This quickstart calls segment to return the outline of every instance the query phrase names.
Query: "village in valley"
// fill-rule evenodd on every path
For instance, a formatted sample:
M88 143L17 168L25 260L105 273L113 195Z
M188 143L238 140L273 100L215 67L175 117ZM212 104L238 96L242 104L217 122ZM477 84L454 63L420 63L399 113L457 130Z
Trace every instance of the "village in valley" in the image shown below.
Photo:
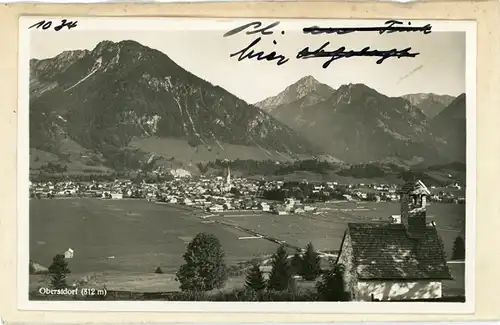
M238 238L249 246L256 242L250 239L264 240L303 255L306 251L306 242L326 245L318 247L316 253L322 266L327 268L333 262L343 261L347 266L357 265L357 269L347 270L356 273L358 283L349 289L355 300L376 300L393 299L436 299L448 296L463 297L463 284L452 284L452 292L443 294L442 281L450 283L456 282L447 265L447 257L440 236L443 230L447 237L446 250L450 251L450 235L457 232L448 228L439 228L440 218L426 219L426 205L450 206L464 206L464 197L457 195L461 187L457 184L442 188L428 187L422 182L415 179L403 186L392 184L340 184L336 182L280 181L269 181L232 176L228 166L224 176L204 177L177 172L172 174L169 180L160 181L132 180L98 181L61 181L31 182L30 187L30 200L81 200L90 199L105 202L141 201L166 208L164 219L176 217L176 210L190 213L204 225L211 224L236 230L245 235ZM292 233L282 236L264 224L279 222L283 226L297 221L292 218L300 218L300 223L334 223L338 227L345 227L336 241L339 245L335 247L328 243L331 234L326 234L324 240L316 242L315 237L322 235L313 231L300 240ZM264 279L268 279L272 271L272 255L260 254L259 269ZM385 286L394 281L398 287L406 278L411 279L408 288L394 291ZM252 225L230 221L246 218L255 220L260 217L263 223ZM410 258L419 266L408 264L404 267L393 265L398 259L404 260ZM422 249L413 250L412 238L426 241ZM74 248L68 248L64 253L66 260L74 259ZM242 269L248 269L250 261L239 261L236 266ZM357 251L368 255L359 257L353 256L352 247ZM39 273L46 271L43 266L36 264L39 269ZM392 255L393 262L388 262L386 254ZM295 275L296 281L304 281L301 276ZM391 205L390 209L385 208L386 203ZM381 269L372 269L379 264ZM75 280L81 284L87 281ZM110 291L114 288L106 284ZM392 243L389 247L385 241ZM116 258L110 255L109 260Z
M239 20L205 19L194 25L163 19L151 31L136 27L137 19L111 30L73 29L71 33L49 33L29 28L32 41L23 62L29 67L28 121L21 123L29 137L29 149L20 154L29 186L20 186L30 214L20 214L29 226L29 300L154 300L177 301L389 301L464 302L466 298L466 235L472 218L465 191L475 191L467 164L471 148L466 147L468 104L475 97L465 83L465 32L446 29L423 37L417 33L374 33L371 27L341 37L329 33L313 33L315 41L324 44L314 56L304 54L312 44L302 20L280 25L280 39L257 44L263 52L245 55L255 43L237 53L253 34L271 34L280 21L266 27L258 21L238 27ZM415 41L415 55L396 57L377 50ZM337 36L346 48L363 49L360 54L352 50L327 52L324 48ZM284 52L290 59L285 66L260 56ZM297 56L296 46L305 48Z
M352 202L366 201L371 202L399 202L400 196L397 192L397 184L339 184L335 182L316 182L311 184L306 180L297 182L254 180L240 177L236 178L232 177L229 166L225 177L193 177L187 172L175 174L170 181L160 182L154 182L124 180L80 182L76 181L65 181L55 182L51 181L30 183L30 198L40 199L44 198L87 197L110 199L145 199L160 202L190 206L211 212L217 212L237 210L257 210L279 214L298 213L316 210L313 203L317 202L334 201L342 200ZM431 187L434 193L429 194L429 201L446 203L465 204L465 197L454 194L455 190L461 190L461 185L454 184L436 191L435 186ZM281 202L274 200L277 196L285 200Z

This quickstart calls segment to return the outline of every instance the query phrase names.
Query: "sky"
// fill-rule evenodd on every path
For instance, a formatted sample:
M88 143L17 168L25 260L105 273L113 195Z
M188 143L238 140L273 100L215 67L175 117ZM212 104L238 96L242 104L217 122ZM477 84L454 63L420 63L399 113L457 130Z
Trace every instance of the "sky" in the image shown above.
M343 35L305 35L299 31L288 31L284 34L277 33L263 37L260 43L255 46L255 50L275 51L290 58L286 64L279 66L274 62L251 60L238 61L235 57L231 58L229 54L240 51L258 36L241 33L228 37L221 37L225 31L203 30L140 31L72 30L66 33L34 31L30 33L30 57L40 59L53 57L65 50L87 49L92 50L100 41L107 40L113 41L134 40L144 45L161 51L183 68L215 85L220 86L249 103L254 103L277 94L302 77L310 75L321 82L337 88L343 84L362 83L388 96L398 96L415 93L432 93L456 96L465 92L465 32L435 32L425 35L421 33L402 33L384 34L361 32ZM377 58L367 57L354 57L335 60L326 70L322 66L326 58L299 60L294 57L303 48L309 46L311 50L318 48L327 41L331 42L327 49L334 50L344 45L347 49L360 50L367 46L379 50L412 48L411 52L420 53L414 58L389 58L381 64L375 64Z

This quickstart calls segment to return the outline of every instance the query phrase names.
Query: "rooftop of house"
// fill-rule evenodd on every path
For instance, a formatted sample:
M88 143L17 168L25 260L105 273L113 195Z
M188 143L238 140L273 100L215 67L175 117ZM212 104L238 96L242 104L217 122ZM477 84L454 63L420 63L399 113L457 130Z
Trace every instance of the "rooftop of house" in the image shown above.
M404 224L349 223L347 230L351 239L353 250L353 261L358 279L373 280L421 280L426 279L443 280L452 278L446 262L441 239L434 225L428 225L425 229L422 238L417 240L408 237Z

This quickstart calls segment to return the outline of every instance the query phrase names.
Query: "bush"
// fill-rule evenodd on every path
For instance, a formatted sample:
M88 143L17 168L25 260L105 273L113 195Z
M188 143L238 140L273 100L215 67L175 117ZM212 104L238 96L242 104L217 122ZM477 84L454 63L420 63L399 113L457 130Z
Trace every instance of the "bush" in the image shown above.
M205 174L208 170L209 169L208 164L204 164L200 162L201 163L197 163L196 165L198 168L201 174Z
M320 275L321 271L320 262L320 257L314 249L312 243L309 243L306 248L306 251L303 256L299 275L305 280L311 281L316 279Z
M182 291L209 291L215 289L221 288L224 284L227 278L227 268L224 262L224 252L220 243L217 237L208 233L199 233L189 244L184 255L185 264L182 265L176 275L176 280L180 282L180 287Z
M260 292L264 290L266 287L266 283L264 279L262 271L260 269L260 265L256 262L249 270L247 275L246 278L246 282L245 287L252 290L256 292Z
M156 274L163 274L163 272L161 268L159 267L157 267L155 271Z
M281 301L317 301L317 293L313 290L298 290L296 291L270 291L262 296L262 301L276 302Z
M348 292L346 292L344 282L344 266L341 264L335 264L331 269L323 273L321 280L317 284L317 289L318 297L320 301L350 301L350 296Z
M220 292L215 294L208 297L207 298L208 301L241 301L248 302L259 301L260 294L251 289L245 287L243 288L237 288L227 292Z
M67 171L68 167L65 165L64 165L57 163L49 162L46 164L41 166L40 169L45 172L48 173L63 173Z
M465 243L464 239L460 236L458 236L455 240L453 245L452 256L451 260L464 260L465 258Z
M317 293L313 290L300 290L296 292L284 291L274 291L274 290L258 293L253 290L246 288L236 288L227 292L218 292L216 294L205 296L206 301L229 301L252 302L259 301L263 302L294 301L317 301Z
M53 263L50 265L49 270L50 278L52 287L56 289L61 289L67 287L66 278L67 274L71 273L68 267L68 264L63 254L57 254L53 259Z
M277 250L277 252L273 255L272 260L272 269L269 278L268 283L268 287L270 290L283 291L289 288L290 283L292 279L292 275L291 268L288 262L288 255L283 244Z

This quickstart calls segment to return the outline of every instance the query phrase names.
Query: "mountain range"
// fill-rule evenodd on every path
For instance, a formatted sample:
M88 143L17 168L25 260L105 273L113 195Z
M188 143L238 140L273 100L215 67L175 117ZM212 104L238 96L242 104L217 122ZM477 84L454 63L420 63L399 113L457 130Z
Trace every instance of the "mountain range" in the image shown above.
M32 59L30 63L30 147L37 150L33 157L54 156L67 162L81 162L88 167L102 165L112 168L137 168L139 161L147 159L153 153L166 159L194 163L199 160L248 156L269 159L298 159L321 154L314 146L290 128L254 106L248 104L220 87L201 79L182 68L163 53L132 41L113 42L103 41L91 51L67 51L53 58L42 60Z
M465 94L458 97L419 94L399 97L388 97L363 84L348 84L335 89L321 83L312 77L307 75L275 96L264 100L255 104L305 137L329 154L349 163L354 163L398 159L411 163L426 162L432 164L464 159L465 109ZM421 107L431 107L434 102L434 111L425 113ZM449 129L454 131L443 132Z
M439 114L442 110L451 104L455 97L448 95L439 95L431 93L430 94L422 93L415 94L409 94L401 96L406 99L413 105L421 109L424 114L429 118L432 118Z
M253 105L249 104L222 88L202 79L187 71L161 52L129 40L118 42L102 41L92 50L65 51L53 58L30 61L30 162L32 170L39 168L48 162L58 162L77 170L127 170L143 168L152 162L166 167L195 166L197 162L219 159L243 159L289 161L314 158L331 161L355 163L396 159L410 163L443 163L465 159L465 94L458 97L418 94L399 97L388 97L363 84L350 84L334 89L307 75L276 95Z

